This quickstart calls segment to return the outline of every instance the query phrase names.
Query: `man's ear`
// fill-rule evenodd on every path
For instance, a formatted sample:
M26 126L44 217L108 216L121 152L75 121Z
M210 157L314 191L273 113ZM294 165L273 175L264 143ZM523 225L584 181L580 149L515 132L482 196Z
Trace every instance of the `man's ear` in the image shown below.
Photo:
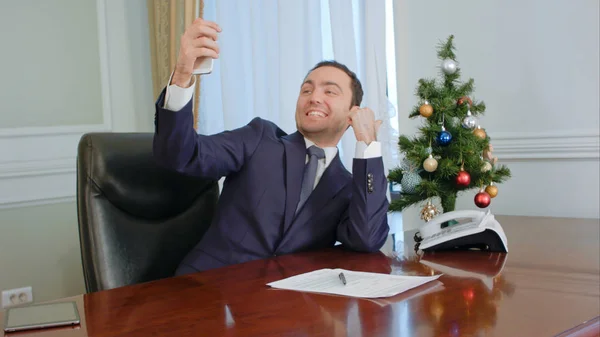
M356 105L350 108L347 120L348 124L348 126L346 130L351 127L352 121L352 117L356 112L356 111L360 109L360 107Z
M350 121L351 116L357 112L360 108L359 106L355 105L353 106L351 106L351 107L348 114L348 120Z

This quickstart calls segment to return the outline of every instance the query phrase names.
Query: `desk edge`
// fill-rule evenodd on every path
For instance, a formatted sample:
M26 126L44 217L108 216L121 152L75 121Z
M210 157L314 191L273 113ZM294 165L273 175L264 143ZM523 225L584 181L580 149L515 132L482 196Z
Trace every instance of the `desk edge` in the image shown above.
M595 318L586 321L581 324L563 332L556 336L557 337L596 337L600 336L600 316L596 316Z

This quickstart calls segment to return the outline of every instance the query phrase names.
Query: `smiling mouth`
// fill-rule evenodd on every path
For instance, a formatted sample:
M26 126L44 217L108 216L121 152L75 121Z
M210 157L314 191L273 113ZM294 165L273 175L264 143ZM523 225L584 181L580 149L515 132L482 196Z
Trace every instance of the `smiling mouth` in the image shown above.
M306 113L306 116L313 116L317 117L324 118L328 116L327 114L321 111L319 111L311 110Z

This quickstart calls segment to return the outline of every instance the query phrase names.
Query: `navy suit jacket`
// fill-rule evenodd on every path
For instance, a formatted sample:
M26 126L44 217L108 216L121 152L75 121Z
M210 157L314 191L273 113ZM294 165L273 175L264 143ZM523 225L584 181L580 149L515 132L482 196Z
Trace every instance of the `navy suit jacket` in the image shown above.
M333 246L337 240L350 249L365 252L377 251L383 246L389 231L387 220L388 202L386 195L387 183L381 158L353 159L353 175L348 172L337 155L324 172L318 184L300 211L294 215L299 200L306 155L306 147L303 135L297 132L288 135L271 122L258 118L241 128L209 136L197 134L193 127L192 101L179 111L164 110L164 89L156 104L155 127L153 153L159 164L182 173L214 179L226 177L212 224L201 240L184 259L175 274L190 273L272 256Z

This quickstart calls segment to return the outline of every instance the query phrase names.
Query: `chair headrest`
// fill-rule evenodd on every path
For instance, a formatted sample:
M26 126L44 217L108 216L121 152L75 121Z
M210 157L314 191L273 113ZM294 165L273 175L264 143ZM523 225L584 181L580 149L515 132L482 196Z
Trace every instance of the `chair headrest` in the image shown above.
M214 187L217 182L210 180L187 176L162 168L155 162L152 152L153 133L90 133L83 136L79 142L77 166L78 172L78 179L88 179L89 185L95 185L102 195L118 208L136 217L152 219L157 219L176 215L188 208L197 197L208 189Z

